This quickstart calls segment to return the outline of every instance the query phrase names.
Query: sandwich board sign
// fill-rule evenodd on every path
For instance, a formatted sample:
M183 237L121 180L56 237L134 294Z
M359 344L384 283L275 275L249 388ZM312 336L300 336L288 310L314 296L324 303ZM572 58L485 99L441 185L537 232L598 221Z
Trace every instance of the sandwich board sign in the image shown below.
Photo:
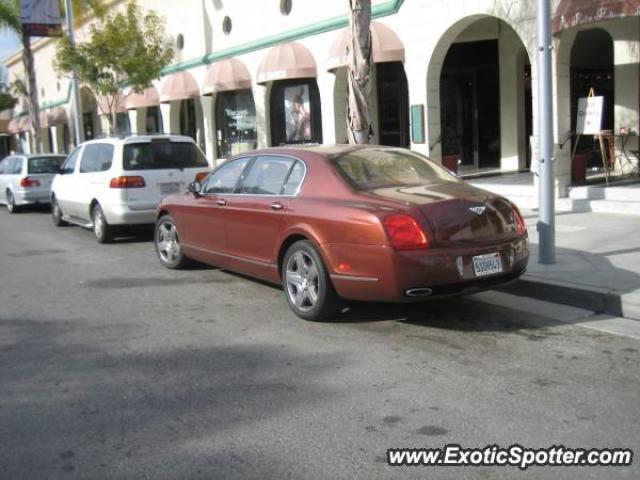
M600 96L593 96L578 98L576 133L580 135L597 135L601 133L602 121L603 101L604 97Z

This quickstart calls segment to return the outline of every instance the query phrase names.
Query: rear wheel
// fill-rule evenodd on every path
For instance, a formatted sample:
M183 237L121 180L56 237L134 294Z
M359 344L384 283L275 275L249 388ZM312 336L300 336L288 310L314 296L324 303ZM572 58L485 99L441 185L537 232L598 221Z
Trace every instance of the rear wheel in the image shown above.
M63 218L63 213L54 195L51 200L52 218L54 225L58 227L68 225L68 224Z
M15 203L15 199L11 191L7 189L6 194L6 201L7 211L12 214L18 212L18 208Z
M311 242L302 240L293 244L287 251L284 258L282 271L285 297L287 302L296 315L306 320L315 321L326 319L337 314L340 306L340 300L334 288L321 256Z
M113 241L114 236L114 232L113 227L109 225L104 214L100 205L96 204L92 211L93 231L97 241L100 243L109 243Z
M154 234L154 243L157 254L161 264L165 267L171 269L178 269L182 268L188 264L188 258L183 255L179 240L177 227L173 218L169 215L164 215L157 221Z

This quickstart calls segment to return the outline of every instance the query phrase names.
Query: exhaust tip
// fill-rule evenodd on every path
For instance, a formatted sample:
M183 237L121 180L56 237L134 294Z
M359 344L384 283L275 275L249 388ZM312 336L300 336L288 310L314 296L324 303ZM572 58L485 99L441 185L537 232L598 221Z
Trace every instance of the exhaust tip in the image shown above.
M419 288L415 288L409 289L405 291L405 294L410 297L417 297L428 296L432 294L432 289L430 288L425 287L421 287Z

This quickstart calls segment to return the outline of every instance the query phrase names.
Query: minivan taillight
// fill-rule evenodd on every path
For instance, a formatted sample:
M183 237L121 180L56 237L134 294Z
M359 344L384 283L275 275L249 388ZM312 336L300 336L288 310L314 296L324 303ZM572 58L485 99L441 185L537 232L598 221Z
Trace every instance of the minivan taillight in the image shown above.
M21 179L19 184L20 186L25 188L34 187L38 187L41 185L39 181L39 180L27 177Z
M400 214L387 216L383 220L383 225L390 241L392 247L398 250L402 250L425 249L429 247L429 242L425 233L416 222L414 218L408 215Z
M519 237L526 233L526 225L522 216L519 210L516 205L512 203L512 207L514 215L516 229L516 233Z
M111 179L110 184L110 188L140 188L145 187L145 182L143 177L139 176L119 176Z

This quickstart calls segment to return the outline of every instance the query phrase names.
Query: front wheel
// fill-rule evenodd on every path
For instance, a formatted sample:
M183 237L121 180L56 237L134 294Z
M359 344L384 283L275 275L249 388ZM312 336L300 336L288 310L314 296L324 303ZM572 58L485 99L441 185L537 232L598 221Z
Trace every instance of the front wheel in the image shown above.
M54 225L58 227L64 226L69 224L63 219L63 213L54 195L51 200L51 204L52 220Z
M312 321L318 321L333 316L339 312L340 300L334 288L321 256L311 242L302 239L290 246L285 255L282 269L285 298L291 309L301 318Z
M96 204L92 211L93 231L97 241L100 243L109 243L113 241L114 235L113 227L109 225L104 214L100 205Z
M154 234L154 243L157 254L161 264L165 267L171 269L180 269L187 265L188 259L183 254L179 240L177 227L173 218L169 215L164 215L157 221Z

